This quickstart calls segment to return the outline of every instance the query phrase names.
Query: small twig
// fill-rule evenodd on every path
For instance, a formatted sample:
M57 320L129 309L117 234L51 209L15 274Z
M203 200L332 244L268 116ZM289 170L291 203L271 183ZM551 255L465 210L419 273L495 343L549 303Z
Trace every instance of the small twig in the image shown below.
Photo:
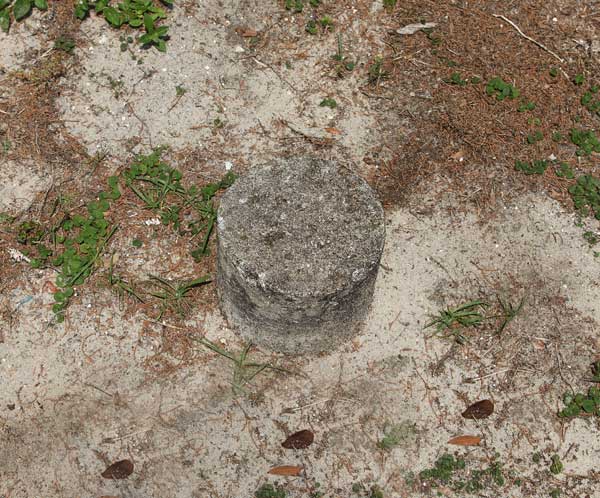
M479 380L483 380L483 379L502 374L503 373L507 372L512 369L510 368L511 367L495 371L488 374L476 377L466 378L462 381L465 383L473 383Z
M503 20L509 24L523 37L536 45L545 51L550 54L562 63L564 63L564 59L563 59L544 45L541 43L525 34L514 22L502 15L493 14L493 17L499 18Z

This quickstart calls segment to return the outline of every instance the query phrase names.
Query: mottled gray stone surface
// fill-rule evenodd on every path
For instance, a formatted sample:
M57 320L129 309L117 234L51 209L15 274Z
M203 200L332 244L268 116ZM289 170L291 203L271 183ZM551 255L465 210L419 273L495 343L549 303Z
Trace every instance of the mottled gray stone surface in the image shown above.
M333 162L306 157L276 161L255 169L237 181L222 198L218 216L218 287L222 309L228 320L249 341L277 351L291 353L319 352L332 349L358 332L370 304L385 237L383 209L372 190L364 180Z

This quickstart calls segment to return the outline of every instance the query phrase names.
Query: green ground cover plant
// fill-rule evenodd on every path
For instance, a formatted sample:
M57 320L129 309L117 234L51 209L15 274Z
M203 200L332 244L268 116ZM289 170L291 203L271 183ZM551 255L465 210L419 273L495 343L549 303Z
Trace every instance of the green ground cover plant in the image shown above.
M487 83L486 87L486 91L487 95L491 96L495 96L496 100L501 101L507 98L512 99L519 97L520 91L511 84L505 82L502 78L498 77L494 77Z
M83 285L96 269L98 263L119 227L108 215L113 205L122 196L121 187L122 182L134 193L147 209L158 215L163 225L171 227L191 240L201 238L190 255L198 260L208 253L208 245L216 220L216 209L214 198L218 191L229 187L235 181L235 175L229 171L220 182L187 187L181 183L182 173L161 160L162 149L158 149L148 155L138 155L131 166L119 176L109 176L106 189L98 193L97 198L87 203L85 211L79 212L64 211L56 222L47 226L35 220L27 220L18 225L16 232L17 239L32 268L52 268L57 272L56 283L58 289L54 294L55 303L52 308L57 322L62 322L65 317L64 313L77 287ZM209 282L209 277L202 277L186 282L173 283L161 277L151 276L153 287L148 294L160 300L160 319L168 309L183 317L186 310L186 298L191 289ZM140 293L131 283L115 274L111 257L108 282L120 297L128 293L141 301ZM135 247L141 247L141 241L136 239L131 243ZM182 226L184 213L187 214L185 227Z
M158 24L167 17L167 12L164 7L169 8L173 6L173 0L122 0L117 3L112 0L77 0L73 3L74 15L82 21L93 11L97 14L102 16L110 26L117 29L126 25L134 29L139 29L145 32L137 38L141 46L153 46L162 52L166 52L166 43L168 39L168 26ZM12 21L20 21L29 15L34 8L44 10L48 10L48 0L0 0L0 27L3 31L9 32ZM56 48L69 52L73 50L74 45L59 44Z
M420 472L419 476L422 482L426 483L433 488L449 488L456 492L471 494L477 494L484 490L496 490L505 486L506 482L506 478L504 474L503 465L495 457L486 468L478 469L473 469L469 470L464 459L460 457L455 457L449 454L445 454L437 459L433 467Z

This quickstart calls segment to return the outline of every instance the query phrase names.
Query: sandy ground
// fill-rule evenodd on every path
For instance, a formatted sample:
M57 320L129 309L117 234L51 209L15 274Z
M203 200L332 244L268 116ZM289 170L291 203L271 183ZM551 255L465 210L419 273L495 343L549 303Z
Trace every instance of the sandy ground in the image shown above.
M588 390L591 364L600 355L598 262L570 205L549 198L554 184L526 188L505 179L519 174L494 157L499 173L472 159L464 168L484 170L485 183L493 177L493 202L483 205L476 189L465 192L465 181L448 173L464 164L460 154L414 189L398 177L400 198L385 197L387 239L371 312L363 332L340 350L317 356L290 357L252 349L252 357L287 370L266 370L240 390L232 389L234 363L189 339L203 336L231 351L240 352L245 345L221 318L211 286L192 294L193 310L184 321L168 316L159 323L153 310L120 300L101 282L107 267L101 266L92 282L79 288L63 324L52 323L52 270L35 270L11 258L9 250L17 247L9 224L2 227L0 358L0 497L249 498L266 482L279 485L289 498L378 497L367 490L379 485L385 497L460 496L544 497L557 489L566 497L600 497L600 427L596 417L560 419L563 392ZM119 34L94 17L81 24L73 61L56 78L54 141L48 148L103 160L90 169L88 161L65 166L65 160L38 153L45 145L27 146L13 129L1 130L16 146L0 157L0 212L19 221L42 217L58 186L69 192L73 209L95 194L107 175L121 168L135 154L166 143L168 160L195 181L222 175L228 166L240 173L278 155L311 153L342 160L376 186L399 145L422 139L421 118L430 114L431 95L442 82L434 77L427 85L408 71L373 88L364 84L370 60L384 50L390 23L379 22L390 15L379 2L347 2L330 9L358 69L340 79L331 79L331 56L337 48L336 33L306 36L303 19L274 2L179 2L170 15L171 37L166 55L132 46L121 52ZM180 250L183 241L167 229L144 224L153 215L125 202L117 215L129 220L128 230L115 236L119 269L135 280L159 272L171 278L190 278L205 270ZM476 299L489 303L488 316L500 313L499 302L524 303L522 310L500 333L498 318L464 331L464 345L438 335L425 326L438 311ZM417 475L446 453L464 456L468 472L501 462L506 482L467 494L444 487L433 489ZM42 27L51 13L33 15L0 39L5 79L35 63L51 47ZM315 443L302 451L281 448L287 436L304 428L315 433ZM467 420L460 415L473 401L492 399L495 413L483 420ZM134 462L134 473L120 481L100 476L109 465L124 458ZM304 468L301 476L279 478L266 472L279 465L297 465ZM462 435L481 436L480 446L449 446L449 439ZM377 445L394 426L401 433L394 447L386 450ZM419 150L435 158L440 136L432 136ZM549 473L550 457L557 453L565 468L557 475ZM332 95L339 105L334 110L318 104ZM4 88L0 102L9 102L17 88ZM144 240L143 248L130 247L132 234ZM586 221L589 230L599 230L596 222Z

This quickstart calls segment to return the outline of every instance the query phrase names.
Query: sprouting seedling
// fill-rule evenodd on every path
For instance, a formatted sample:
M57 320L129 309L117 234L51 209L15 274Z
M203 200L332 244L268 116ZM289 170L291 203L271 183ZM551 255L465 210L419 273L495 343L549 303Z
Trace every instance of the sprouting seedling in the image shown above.
M436 325L436 332L440 334L444 337L452 337L460 344L466 343L466 337L462 334L461 329L467 327L480 326L486 318L477 310L486 308L489 304L481 300L475 300L454 308L449 308L440 311L438 316L434 317L432 321L425 325L425 329Z
M290 10L294 12L295 13L299 13L303 11L304 7L303 1L301 0L285 0L285 6L286 10Z
M145 302L131 283L114 273L114 252L110 259L107 279L108 283L115 291L119 299L119 303L121 303L126 294L142 303Z
M525 303L525 296L521 298L521 299L517 305L513 305L510 301L505 301L498 297L498 302L502 311L502 314L495 316L489 318L502 318L502 321L497 333L498 334L502 333L506 327L522 310Z
M170 112L173 108L177 106L177 105L185 94L187 93L187 89L181 85L177 85L175 88L176 92L176 96L171 106L169 107L168 112Z
M147 291L149 295L157 298L161 301L160 306L160 311L157 320L161 320L164 314L169 310L175 313L181 318L185 317L189 309L189 304L187 300L192 289L210 283L211 281L210 277L206 276L183 282L173 283L163 278L153 275L149 275L150 279L155 283L158 289L156 290Z
M337 102L332 98L326 98L322 100L319 105L322 107L329 107L330 109L334 109L337 108Z
M351 71L356 67L356 63L351 61L347 61L347 56L344 55L342 36L339 32L337 38L337 48L336 53L332 56L333 60L337 61L336 69L336 73L338 77L342 77L346 71Z
M383 68L384 60L382 56L376 56L368 70L368 83L377 85L383 79L387 78L388 74Z
M64 35L60 35L54 42L54 48L61 51L71 54L75 47L75 41L72 39Z
M333 20L330 16L326 15L324 15L319 21L319 23L325 31L326 30L332 28L334 24Z
M507 98L512 99L517 98L520 94L519 90L511 84L505 82L499 77L495 77L490 80L486 86L486 93L490 96L494 96L499 102Z
M517 109L518 112L522 112L531 111L535 109L537 105L533 102L529 101L527 102L521 103Z
M269 363L261 363L247 360L253 344L248 344L238 356L231 353L220 347L213 342L203 337L198 338L192 337L194 341L198 342L207 348L233 362L234 366L232 385L232 389L236 394L245 392L245 386L249 384L255 377L267 369L287 373L293 373L288 370L280 367L275 366Z
M558 454L555 454L551 456L551 464L549 469L551 473L556 475L561 473L563 470L563 465Z
M154 45L160 52L166 52L166 41L168 38L168 26L161 26L157 27L152 16L146 13L143 20L146 33L139 38L139 42L143 45Z
M462 78L459 72L453 72L450 77L443 80L444 82L449 84L461 86L465 86L468 82L468 81Z
M544 174L548 166L548 160L536 160L529 162L515 160L515 170L521 171L527 175L531 175L536 174L540 175Z

